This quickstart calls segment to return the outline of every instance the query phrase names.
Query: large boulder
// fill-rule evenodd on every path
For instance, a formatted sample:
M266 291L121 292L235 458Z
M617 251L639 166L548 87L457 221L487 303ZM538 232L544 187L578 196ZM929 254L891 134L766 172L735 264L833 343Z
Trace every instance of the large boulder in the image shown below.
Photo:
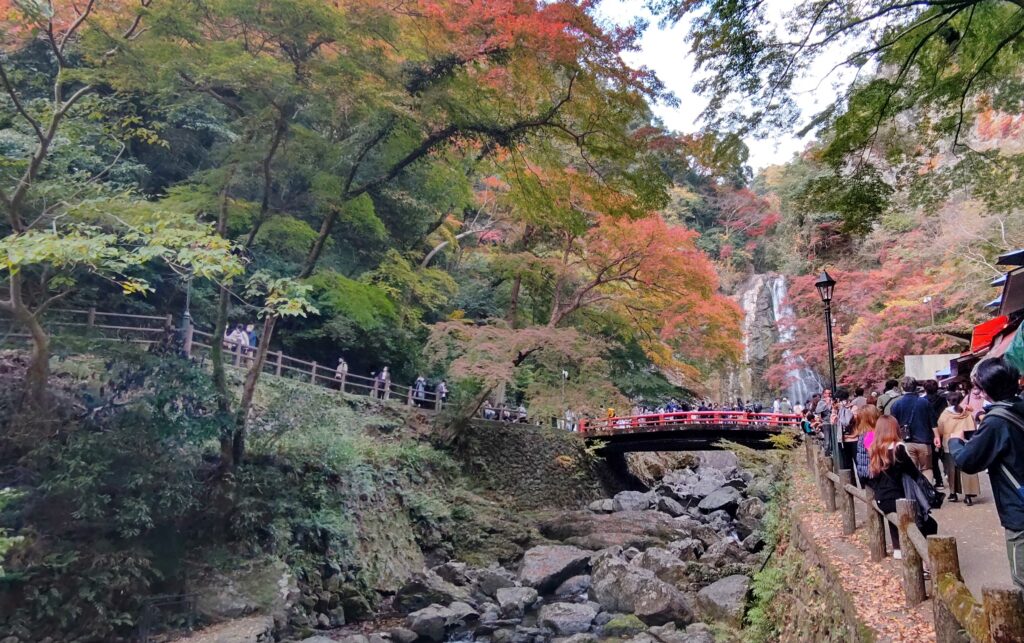
M668 583L677 588L684 589L690 584L686 572L686 566L679 558L669 550L657 547L652 547L641 553L630 561L631 566L637 567L648 570L661 580Z
M662 512L674 517L678 517L686 514L686 509L676 500L670 497L664 496L660 496L657 501L657 507L658 511Z
M491 598L494 598L498 589L515 586L514 575L510 572L502 568L494 567L479 570L476 574L477 588L485 595Z
M396 594L393 605L400 613L408 613L422 609L433 604L447 604L453 601L472 602L468 589L457 586L445 580L432 570L414 575Z
M593 501L588 506L589 510L596 513L612 513L615 509L614 500L606 498Z
M741 492L734 488L729 486L722 486L705 497L697 506L702 512L709 513L721 510L728 512L730 516L735 515L737 509L739 504L743 499Z
M496 593L496 598L502 616L506 618L521 618L525 612L538 598L538 591L529 587L511 587L498 589Z
M578 598L586 596L592 584L591 576L587 575L579 575L568 579L558 586L554 593L556 597L563 598Z
M699 612L703 618L721 622L736 628L741 628L751 581L750 578L744 575L732 575L721 579L700 590L697 595L696 602Z
M613 617L605 624L603 625L602 632L605 636L620 638L636 635L647 630L647 625L633 614L620 614Z
M542 545L530 549L524 555L519 572L519 579L523 584L536 589L542 593L550 592L567 579L586 571L593 552L567 545Z
M617 512L620 511L643 511L649 509L653 499L653 494L649 492L629 491L623 491L613 496L613 510Z
M644 548L654 545L662 545L688 535L687 524L677 523L677 519L658 511L623 511L610 514L598 514L588 511L565 512L541 523L540 530L543 536L587 549L599 550L615 546Z
M712 568L720 568L730 564L742 564L748 562L748 558L753 555L748 552L731 538L726 537L721 539L716 543L708 547L698 561Z
M679 559L683 561L694 561L698 559L704 551L705 547L701 541L694 538L685 538L668 543L667 549Z
M448 609L452 612L451 623L457 623L464 624L469 622L478 620L480 616L479 612L466 603L459 601L455 601L448 605Z
M434 641L443 641L447 626L453 621L454 613L448 608L438 604L434 604L410 613L406 618L406 627L417 634L421 638Z
M742 500L739 504L735 516L737 521L752 530L757 529L760 525L766 511L766 506L763 501L755 497L750 497Z
M634 614L647 624L661 624L672 621L686 624L692 619L692 609L688 597L671 585L660 579L651 571L631 565L620 558L606 557L596 566L593 575L592 595L606 611Z
M550 629L557 635L564 636L585 632L589 629L597 612L593 607L587 604L569 603L551 603L543 606L540 610L538 620L539 625Z
M207 622L218 622L255 614L269 615L277 622L283 624L287 619L288 612L300 596L297 580L287 564L275 557L250 561L236 566L229 571L206 569L193 574L192 590L196 596L195 610Z

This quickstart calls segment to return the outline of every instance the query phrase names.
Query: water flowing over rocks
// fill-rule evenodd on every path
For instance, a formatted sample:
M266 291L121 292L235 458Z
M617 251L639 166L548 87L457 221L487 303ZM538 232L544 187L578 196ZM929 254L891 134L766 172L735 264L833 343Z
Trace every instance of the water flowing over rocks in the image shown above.
M761 495L766 495L771 483L744 470L729 455L719 455L679 470L668 471L649 491L627 491L590 503L587 509L551 513L537 524L542 541L527 549L516 565L477 567L450 561L416 575L395 594L392 604L402 624L364 638L383 641L486 641L498 643L580 643L613 639L638 643L710 642L716 640L706 622L717 623L715 632L730 632L742 627L753 571L762 563L764 541L759 530L767 507Z

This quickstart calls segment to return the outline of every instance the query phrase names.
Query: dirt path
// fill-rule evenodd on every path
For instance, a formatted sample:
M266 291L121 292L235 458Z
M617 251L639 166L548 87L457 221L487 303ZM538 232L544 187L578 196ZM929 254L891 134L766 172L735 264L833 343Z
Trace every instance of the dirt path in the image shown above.
M900 562L888 557L877 563L871 563L867 546L862 512L858 512L858 528L853 535L843 536L840 513L826 513L810 472L802 466L794 475L794 511L804 525L805 534L814 539L816 545L836 572L843 591L851 600L859 620L874 631L878 641L915 643L934 640L935 636L932 620L932 604L928 601L908 609L900 578Z

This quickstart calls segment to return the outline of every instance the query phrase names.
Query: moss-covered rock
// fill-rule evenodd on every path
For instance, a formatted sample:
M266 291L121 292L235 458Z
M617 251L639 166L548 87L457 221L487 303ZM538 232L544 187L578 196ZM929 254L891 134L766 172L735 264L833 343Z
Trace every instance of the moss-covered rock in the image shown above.
M622 614L614 617L603 626L603 632L605 636L623 638L632 636L644 632L649 627L634 614Z

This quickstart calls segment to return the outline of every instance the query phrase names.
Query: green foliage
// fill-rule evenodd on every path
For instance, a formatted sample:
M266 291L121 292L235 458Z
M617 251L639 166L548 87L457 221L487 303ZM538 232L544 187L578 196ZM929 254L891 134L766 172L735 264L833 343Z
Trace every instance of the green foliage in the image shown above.
M834 213L842 223L843 232L853 235L863 235L869 232L888 207L888 200L895 190L883 180L879 171L875 166L865 163L849 174L838 172L817 177L809 181L795 201L796 207L806 212Z
M269 258L276 262L280 262L285 267L294 267L300 265L305 258L311 245L317 236L317 231L304 221L288 217L274 217L262 225L255 239L256 247Z
M109 377L98 394L86 394L82 401L89 411L81 422L64 427L64 439L37 441L22 460L38 484L18 490L25 496L3 518L17 524L24 539L9 552L11 563L3 580L6 589L22 597L10 614L4 629L29 640L86 632L101 639L113 639L135 626L144 596L158 583L176 584L181 562L157 561L153 546L167 534L180 534L188 518L203 508L204 486L196 473L202 470L203 445L220 431L212 387L203 372L179 358L137 354L130 350L117 353L105 366ZM23 440L26 436L8 435L7 440Z
M791 520L789 511L790 487L787 481L781 485L775 487L762 523L763 536L769 556L773 558L754 575L752 584L753 602L746 614L744 633L746 640L761 642L777 640L778 632L777 611L772 608L779 594L789 591L795 569L793 562L780 551L780 546L785 547L789 537Z

